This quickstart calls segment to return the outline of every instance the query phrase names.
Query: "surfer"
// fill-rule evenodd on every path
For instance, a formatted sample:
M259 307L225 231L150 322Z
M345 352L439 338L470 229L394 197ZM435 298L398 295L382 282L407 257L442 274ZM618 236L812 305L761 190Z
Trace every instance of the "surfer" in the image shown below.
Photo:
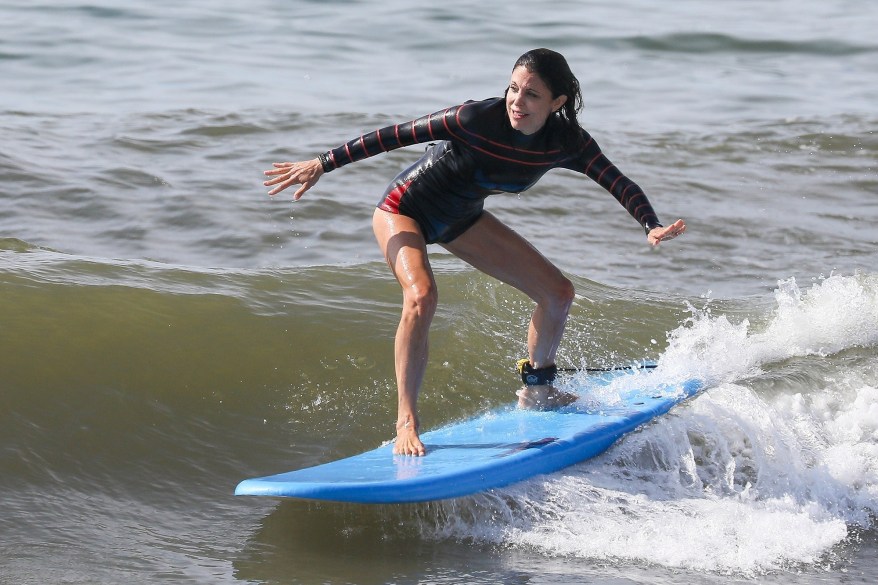
M682 234L686 227L682 219L663 227L642 189L613 165L576 118L583 105L579 83L562 54L546 49L536 49L523 54L514 65L504 97L469 102L360 136L309 161L274 163L264 183L273 197L290 186L301 185L292 197L297 200L327 172L374 155L418 143L431 143L422 158L392 180L373 213L373 230L384 257L403 290L402 312L395 338L395 363L398 392L398 413L394 453L418 456L426 452L420 437L416 402L427 364L429 328L437 307L437 288L428 257L427 244L436 243L479 270L522 291L536 303L528 329L528 358L518 364L525 389L519 393L519 403L526 406L561 404L574 398L554 389L555 358L574 297L574 287L570 280L529 242L483 208L484 199L492 193L525 191L550 169L563 168L581 172L609 191L644 229L649 243L653 246Z

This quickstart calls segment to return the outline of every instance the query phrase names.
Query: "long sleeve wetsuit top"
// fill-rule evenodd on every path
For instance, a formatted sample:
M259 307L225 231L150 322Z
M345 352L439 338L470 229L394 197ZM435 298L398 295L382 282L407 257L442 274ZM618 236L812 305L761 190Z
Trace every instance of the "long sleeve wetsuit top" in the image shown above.
M550 169L563 168L583 173L607 190L646 231L661 225L649 201L639 186L627 177L611 163L591 136L583 128L581 145L572 149L564 147L561 140L561 121L550 116L543 128L531 135L526 135L512 128L507 117L504 98L492 98L487 100L465 103L404 123L386 127L361 136L318 156L326 172L380 153L415 144L433 142L421 159L397 176L390 184L378 205L381 209L411 217L417 221L427 242L450 242L473 224L482 213L485 197L498 192L518 193L528 189Z

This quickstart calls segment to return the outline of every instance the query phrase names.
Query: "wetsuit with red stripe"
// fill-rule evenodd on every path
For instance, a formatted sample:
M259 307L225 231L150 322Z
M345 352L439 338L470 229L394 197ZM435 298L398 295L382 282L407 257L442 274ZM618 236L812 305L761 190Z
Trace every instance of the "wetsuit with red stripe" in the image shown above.
M381 209L413 218L418 222L428 243L449 242L473 225L482 213L484 200L489 195L500 192L519 193L531 187L540 177L553 168L566 168L583 173L610 192L647 231L661 224L643 191L609 161L589 134L582 129L582 146L573 151L562 148L560 122L551 115L541 130L531 135L526 135L512 128L508 120L504 97L487 100L462 104L404 123L371 132L318 156L326 172L383 152L415 144L432 142L423 157L393 180L378 205Z

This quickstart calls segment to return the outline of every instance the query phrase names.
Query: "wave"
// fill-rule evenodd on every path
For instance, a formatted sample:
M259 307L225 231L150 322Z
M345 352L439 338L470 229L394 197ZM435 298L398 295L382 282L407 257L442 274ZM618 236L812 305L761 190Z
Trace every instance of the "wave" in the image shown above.
M862 530L874 531L878 517L878 417L874 406L878 393L878 280L873 276L832 276L803 291L792 279L779 284L774 306L757 326L744 319L736 323L706 307L694 311L690 319L671 332L656 373L660 376L705 375L712 386L705 394L629 436L604 455L564 472L461 502L442 503L422 514L421 531L438 538L461 538L601 562L625 561L670 568L753 576L815 564L830 566L844 561L846 544L856 543ZM443 523L428 520L435 513L441 514Z
M164 501L183 507L194 497L224 498L240 478L306 466L365 450L391 437L394 398L392 338L398 316L398 287L381 263L271 270L210 269L64 255L14 239L0 242L0 352L5 390L0 398L0 440L5 446L0 484L32 487L7 500L12 510L28 510L32 491L75 490L150 499L158 489ZM355 517L372 531L403 521L425 539L460 540L604 562L625 559L650 566L751 575L837 560L859 531L873 531L878 513L878 422L873 405L878 398L878 277L870 274L832 275L803 288L793 279L780 282L772 298L688 299L638 289L619 289L577 278L578 294L559 361L566 365L607 365L657 358L659 378L704 377L711 388L703 395L624 439L605 455L560 473L461 500L373 511L321 508L317 515ZM522 354L531 303L507 287L439 259L435 268L444 296L433 330L431 362L422 398L422 418L429 427L507 403L515 389L514 360ZM576 391L578 374L561 381Z
M878 282L874 275L833 276L801 289L793 279L779 283L773 299L730 304L709 300L689 309L690 316L669 332L655 375L666 376L703 374L711 378L710 390L623 439L602 456L555 474L468 498L402 507L366 507L285 503L269 513L250 543L254 551L285 537L308 550L316 526L324 527L322 539L372 551L376 543L427 539L464 547L501 548L508 563L538 564L557 557L585 561L588 567L614 567L620 578L651 580L667 573L669 582L679 577L679 571L699 574L703 582L725 582L729 578L757 578L778 573L832 572L848 564L861 542L874 542L878 517L878 420L874 406L878 397L878 312ZM648 292L635 295L644 305L661 306ZM565 382L576 388L576 377Z
M348 359L358 363L381 363L395 331L399 310L399 290L383 263L274 269L216 269L166 264L143 260L115 260L66 254L13 239L0 240L0 284L5 300L0 313L4 326L0 335L7 379L30 392L39 382L61 391L76 377L84 384L110 385L120 384L143 391L155 386L173 385L180 378L193 378L193 386L216 387L213 372L220 366L233 368L257 386L270 385L277 376L330 382L339 373L332 364ZM524 351L524 335L531 308L523 296L479 274L438 258L434 265L444 296L434 326L434 361L454 365L434 371L437 386L462 384L477 372L480 379L500 378ZM574 365L588 358L591 363L640 358L654 350L648 333L636 330L653 321L660 329L674 323L685 309L682 302L633 291L629 300L620 300L618 290L582 279L579 305L571 317L571 340L563 358ZM381 378L393 377L388 364L381 366ZM266 353L265 347L285 350ZM28 359L40 355L52 359Z

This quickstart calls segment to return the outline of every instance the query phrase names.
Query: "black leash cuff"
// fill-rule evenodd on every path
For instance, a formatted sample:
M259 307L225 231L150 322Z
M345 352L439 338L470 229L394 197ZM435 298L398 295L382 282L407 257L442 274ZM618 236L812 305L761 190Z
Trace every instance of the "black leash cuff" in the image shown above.
M529 386L546 385L550 384L555 380L558 369L556 365L552 365L540 368L533 368L528 359L522 359L517 362L518 370L521 375L522 380L524 384Z

